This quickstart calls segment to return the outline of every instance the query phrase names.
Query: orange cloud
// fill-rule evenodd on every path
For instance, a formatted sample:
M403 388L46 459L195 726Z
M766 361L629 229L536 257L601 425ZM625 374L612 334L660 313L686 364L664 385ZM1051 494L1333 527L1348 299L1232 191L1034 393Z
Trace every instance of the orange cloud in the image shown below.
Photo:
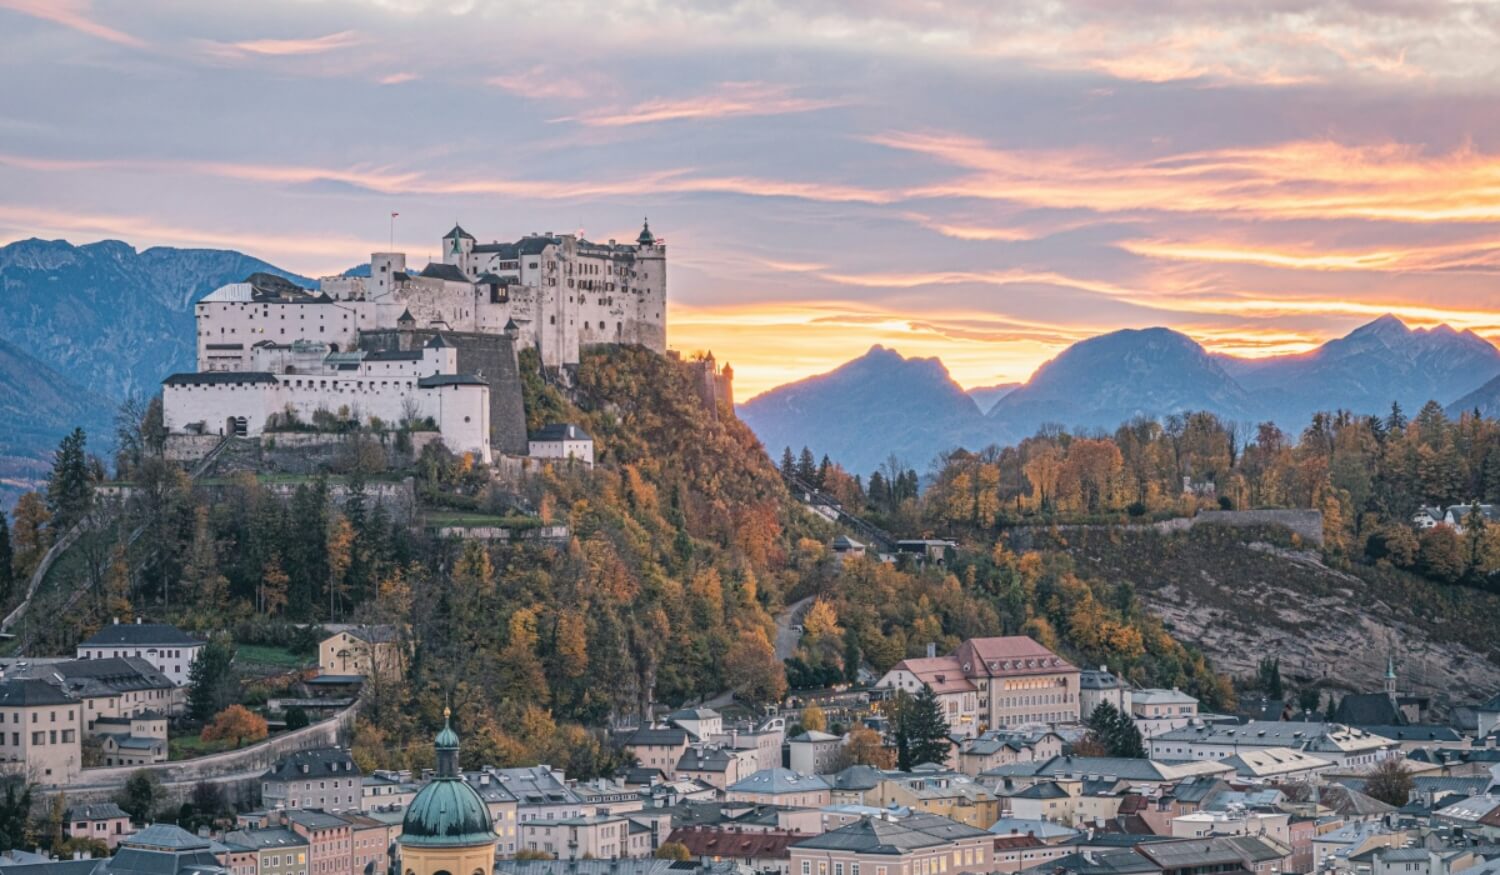
M252 54L275 56L319 54L358 45L362 40L356 32L347 30L313 38L245 40L228 44L231 48Z
M608 109L558 118L553 121L574 121L588 126L615 127L683 120L712 119L733 117L777 115L807 112L839 105L837 101L819 100L795 97L783 86L752 82L721 83L716 92L686 98L649 100L623 109Z
M49 21L88 35L114 43L134 48L145 48L148 44L139 38L101 23L89 17L90 5L82 0L0 0L0 9L9 9L22 14Z

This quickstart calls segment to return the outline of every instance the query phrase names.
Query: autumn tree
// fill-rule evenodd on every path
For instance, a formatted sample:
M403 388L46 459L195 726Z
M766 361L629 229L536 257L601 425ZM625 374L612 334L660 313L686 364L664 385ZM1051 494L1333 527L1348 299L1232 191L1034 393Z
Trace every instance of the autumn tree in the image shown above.
M816 702L811 702L803 709L800 719L802 727L805 731L827 732L827 722L825 713Z
M835 772L856 765L865 765L883 769L893 768L895 764L895 756L893 751L885 746L878 731L866 727L856 727L849 732L835 759Z
M243 746L247 742L259 741L267 737L268 733L267 721L241 705L234 704L219 712L202 730L201 740L209 742L233 738L235 748Z
M1389 805L1400 807L1407 804L1414 785L1414 781L1410 770L1400 757L1389 757L1382 760L1370 774L1365 784L1363 792Z
M36 492L27 492L20 496L13 511L14 526L13 531L14 566L17 578L23 582L30 577L51 545L51 528L49 524L51 516L41 495Z
M736 696L754 705L777 703L786 695L787 685L784 668L776 658L774 649L762 629L746 629L739 632L724 658L724 677Z

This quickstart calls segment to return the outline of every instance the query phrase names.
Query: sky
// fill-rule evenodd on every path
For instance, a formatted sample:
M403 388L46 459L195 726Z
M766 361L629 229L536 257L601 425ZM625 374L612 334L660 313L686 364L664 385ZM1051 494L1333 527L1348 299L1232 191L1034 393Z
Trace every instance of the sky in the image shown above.
M1444 322L1500 341L1500 4L1475 0L1007 0L554 0L545 4L475 0L258 0L252 3L140 0L0 0L0 243L33 237L238 249L309 277L339 272L394 244L420 264L455 220L485 242L543 230L631 240L645 216L668 245L669 345L733 364L738 399L834 367L879 343L909 355L938 356L966 387L1021 380L1072 342L1113 329L1168 325L1225 354L1260 356L1304 351L1389 311L1415 326Z

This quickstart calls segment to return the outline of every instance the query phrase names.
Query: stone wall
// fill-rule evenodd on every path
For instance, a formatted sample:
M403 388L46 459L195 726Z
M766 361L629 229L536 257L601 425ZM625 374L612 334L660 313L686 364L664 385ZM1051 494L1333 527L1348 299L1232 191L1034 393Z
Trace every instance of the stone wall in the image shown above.
M491 451L496 454L526 455L527 451L526 423L517 353L514 342L507 335L418 329L388 329L361 333L361 347L371 351L418 350L439 334L457 348L457 365L459 373L478 376L488 381L490 393Z
M1301 509L1228 510L1205 510L1190 518L1182 517L1155 522L1112 525L1059 525L1017 526L1006 530L1005 536L1012 549L1024 550L1033 548L1035 532L1056 530L1062 532L1086 530L1152 531L1161 534L1181 533L1201 525L1213 525L1243 528L1269 526L1286 528L1309 544L1321 547L1323 543L1323 523L1321 511Z
M358 707L357 703L336 716L241 749L185 760L142 766L93 768L85 769L65 787L42 787L42 793L63 788L70 804L111 801L131 775L142 770L152 773L160 780L172 805L186 800L197 782L210 781L220 785L230 802L248 806L259 805L259 778L278 760L295 751L346 744L352 734L353 724Z
M167 435L164 443L163 454L166 460L186 465L199 461L205 456L222 440L221 436L214 434L199 435L183 433Z

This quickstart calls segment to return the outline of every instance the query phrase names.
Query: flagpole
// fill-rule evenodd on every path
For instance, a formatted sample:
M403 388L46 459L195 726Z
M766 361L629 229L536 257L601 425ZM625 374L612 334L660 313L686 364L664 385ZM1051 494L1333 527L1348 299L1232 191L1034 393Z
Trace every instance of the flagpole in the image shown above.
M394 251L394 223L395 219L399 214L394 211L390 213L390 247L391 251Z

